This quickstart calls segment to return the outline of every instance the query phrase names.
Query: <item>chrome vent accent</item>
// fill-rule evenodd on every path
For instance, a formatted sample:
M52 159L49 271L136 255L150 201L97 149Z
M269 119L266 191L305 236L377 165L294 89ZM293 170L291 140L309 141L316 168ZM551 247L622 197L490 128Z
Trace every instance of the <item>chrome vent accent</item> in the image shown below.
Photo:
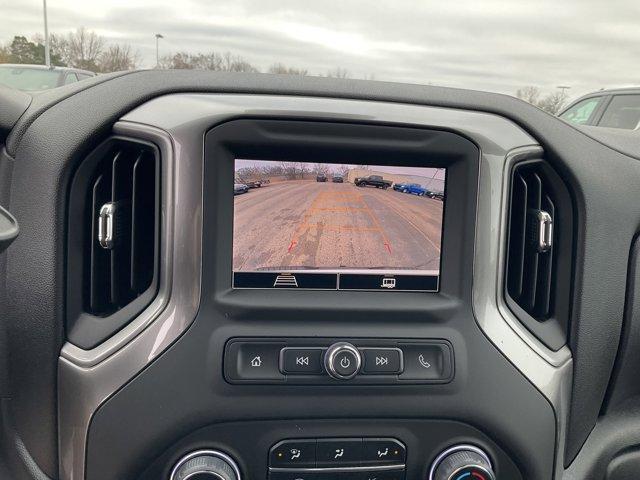
M521 163L515 166L512 172L509 211L506 269L506 295L508 304L525 325L543 340L558 348L564 343L569 310L572 245L572 204L566 187L558 175L546 162L535 160ZM547 322L554 324L546 330L534 324Z
M111 314L136 298L150 287L155 274L154 267L157 251L156 240L157 234L158 164L156 150L148 145L131 142L119 141L112 146L98 165L90 183L91 187L88 193L86 224L91 231L88 251L89 261L85 263L85 308L87 312L102 316Z

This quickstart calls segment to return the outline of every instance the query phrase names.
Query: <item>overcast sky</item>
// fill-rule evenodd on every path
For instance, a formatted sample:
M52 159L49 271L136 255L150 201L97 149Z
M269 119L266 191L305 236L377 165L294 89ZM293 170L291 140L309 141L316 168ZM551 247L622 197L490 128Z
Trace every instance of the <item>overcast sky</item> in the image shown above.
M370 170L378 172L384 172L397 174L418 176L430 178L435 178L444 181L446 172L444 169L429 168L423 167L386 166L370 165ZM248 167L259 167L273 164L280 165L284 162L265 161L255 160L237 159L235 163L235 170ZM351 169L360 166L355 164L328 164L330 172L338 173L344 165ZM315 165L315 162L310 165Z
M155 32L166 36L160 43L160 55L183 50L192 52L229 51L242 56L263 71L276 61L320 75L337 67L347 69L352 77L469 88L513 94L517 88L534 84L549 93L559 85L571 86L571 97L604 87L638 84L640 52L640 0L516 0L494 1L468 0L224 0L48 0L50 32L61 33L83 26L104 36L108 41L130 43L140 54L145 68L155 66ZM0 42L10 41L15 35L42 33L42 0L0 0Z

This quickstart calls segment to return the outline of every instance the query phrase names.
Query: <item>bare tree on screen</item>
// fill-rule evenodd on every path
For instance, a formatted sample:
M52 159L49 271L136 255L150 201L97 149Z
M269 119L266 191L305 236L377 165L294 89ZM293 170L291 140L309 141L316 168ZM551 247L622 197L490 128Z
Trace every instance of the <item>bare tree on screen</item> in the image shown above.
M328 174L329 170L329 166L327 164L321 163L316 163L315 165L314 163L313 171L317 174Z

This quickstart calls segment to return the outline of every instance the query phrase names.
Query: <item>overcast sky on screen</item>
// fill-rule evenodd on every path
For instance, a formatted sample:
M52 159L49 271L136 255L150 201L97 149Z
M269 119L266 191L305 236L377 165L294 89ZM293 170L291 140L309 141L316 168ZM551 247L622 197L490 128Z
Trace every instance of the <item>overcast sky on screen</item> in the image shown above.
M444 180L445 176L445 170L441 169L416 167L368 165L369 169L376 172L384 172L396 174L419 176ZM235 163L235 170L248 167L258 167L270 165L281 165L288 162L253 160L238 159ZM330 172L339 172L342 166L346 166L351 169L361 167L361 164L327 164ZM309 166L313 172L316 163L308 163Z
M528 0L483 1L479 0L436 1L426 0L324 0L320 1L288 0L48 0L50 32L64 33L83 26L104 36L108 41L128 43L139 52L143 67L155 66L155 34L161 32L160 53L227 51L240 55L263 71L276 62L308 70L310 74L323 75L335 68L347 69L351 77L478 89L513 94L520 87L534 85L549 93L561 85L571 86L570 97L605 87L638 84L637 63L640 41L640 2L636 0ZM32 35L43 31L42 0L0 0L0 42L7 43L16 35Z

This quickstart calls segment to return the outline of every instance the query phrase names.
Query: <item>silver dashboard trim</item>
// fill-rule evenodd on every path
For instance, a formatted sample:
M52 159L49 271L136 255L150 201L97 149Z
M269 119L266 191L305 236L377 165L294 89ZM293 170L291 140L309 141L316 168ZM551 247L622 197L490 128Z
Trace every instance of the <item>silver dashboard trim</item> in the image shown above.
M224 121L244 117L263 117L366 122L439 128L457 132L474 141L481 149L478 208L473 280L473 309L479 325L486 335L505 356L549 401L555 411L559 428L557 464L561 466L568 397L571 385L571 356L567 346L556 352L550 351L519 323L507 308L502 299L501 259L504 235L505 169L520 154L543 153L536 141L512 121L497 115L475 111L385 102L274 95L197 94L170 94L150 100L124 116L114 127L114 133L146 139L157 143L168 166L169 193L173 195L163 219L176 225L163 240L168 257L162 257L174 270L161 273L161 287L164 280L167 290L124 329L94 349L85 351L68 343L63 347L59 363L59 424L60 480L80 480L85 478L86 443L91 417L104 402L156 358L187 329L195 318L200 300L200 266L201 262L203 138L206 131Z
M236 476L236 480L241 480L242 478L239 468L233 458L228 455L217 450L198 450L190 453L181 458L172 469L169 480L177 480L176 475L178 469L191 459L198 456L211 456L216 457L226 462L231 468ZM181 480L186 480L195 474L192 474ZM223 478L216 473L211 472L219 478Z
M493 467L491 460L485 452L479 448L473 445L467 444L460 444L448 448L441 452L432 463L429 472L428 476L428 480L434 480L434 475L436 470L444 458L451 454L456 452L465 450L472 451L476 453L485 459L490 468L494 468Z
M176 146L169 134L154 127L118 122L112 133L153 142L160 149L162 165L160 268L159 294L142 313L116 334L92 350L84 350L70 343L63 345L58 365L59 471L61 480L79 480L85 478L86 440L90 421L97 408L123 385L162 352L185 331L195 318L200 300L201 239L202 224L201 191L197 186L202 184L202 161L189 162L188 152L182 151L182 165L177 164ZM193 158L202 159L197 151Z
M506 251L510 173L514 164L528 159L543 158L543 149L538 146L524 146L510 151L504 159L483 155L481 162L479 191L486 193L479 195L477 219L474 270L473 307L476 319L480 327L492 342L505 356L547 399L553 408L556 419L556 454L555 477L561 478L563 467L563 457L572 381L572 355L567 345L556 351L550 350L532 334L525 327L513 314L506 304L503 293Z

